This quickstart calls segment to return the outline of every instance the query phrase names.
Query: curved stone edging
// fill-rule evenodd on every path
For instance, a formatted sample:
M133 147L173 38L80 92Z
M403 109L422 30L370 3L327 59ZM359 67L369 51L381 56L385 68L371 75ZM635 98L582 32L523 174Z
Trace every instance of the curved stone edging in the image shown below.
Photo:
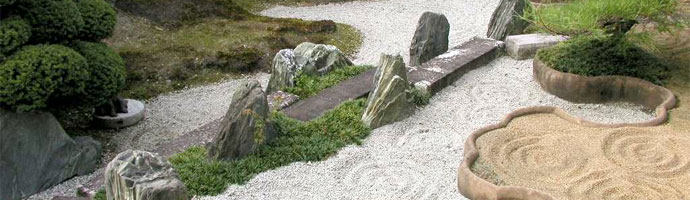
M623 76L600 76L592 77L560 72L549 67L540 60L535 58L533 66L533 77L541 87L545 91L558 97L571 102L582 103L629 102L644 106L646 109L655 110L656 118L646 122L629 124L621 124L624 126L650 126L662 124L666 121L669 110L675 106L676 102L675 96L670 90L641 79Z
M668 111L676 105L676 98L670 90L647 81L631 77L617 76L606 76L590 77L560 72L545 65L540 60L534 59L533 77L544 90L559 97L569 101L584 103L602 103L616 101L624 101L642 105L649 109L655 109L656 117L648 121L636 123L607 124L589 121L571 115L559 108L547 106L528 107L516 110L509 114L499 123L482 128L472 133L465 143L463 160L458 170L458 189L462 195L470 199L524 199L553 200L552 196L544 192L520 186L498 186L479 177L471 171L471 167L480 155L476 145L476 140L484 134L497 129L504 128L515 118L535 114L554 114L561 118L579 125L590 127L616 128L630 126L640 127L655 126L664 123L668 117Z

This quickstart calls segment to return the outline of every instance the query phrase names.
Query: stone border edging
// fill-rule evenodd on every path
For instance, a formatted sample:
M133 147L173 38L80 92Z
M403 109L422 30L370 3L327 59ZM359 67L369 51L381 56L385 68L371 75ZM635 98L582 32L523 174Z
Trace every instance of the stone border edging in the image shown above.
M589 121L569 114L565 111L557 107L543 106L529 107L516 110L510 113L499 123L482 128L472 133L465 142L463 160L458 169L458 189L461 194L470 199L527 199L550 200L555 198L544 192L519 186L498 186L479 177L471 171L471 167L480 155L476 145L476 140L484 134L497 129L504 128L515 118L535 114L554 114L565 120L582 126L591 127L616 128L629 126L640 127L656 126L665 123L668 117L668 111L676 105L676 98L670 90L647 81L636 78L621 76L606 76L590 77L561 72L550 68L536 58L533 67L534 78L544 90L566 100L577 102L600 103L615 101L626 101L642 105L650 109L655 108L657 117L648 121L636 123L607 124Z

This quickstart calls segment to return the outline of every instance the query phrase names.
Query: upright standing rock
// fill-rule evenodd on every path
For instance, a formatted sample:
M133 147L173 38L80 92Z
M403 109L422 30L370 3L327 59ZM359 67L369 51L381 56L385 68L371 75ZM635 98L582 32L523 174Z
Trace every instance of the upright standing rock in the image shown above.
M526 0L501 0L498 7L494 12L491 19L487 33L487 37L493 39L502 41L509 35L521 34L524 30L529 24L529 23L520 17L523 13L526 6Z
M374 88L370 93L367 101L367 105L363 114L362 120L372 128L375 128L404 119L410 116L414 113L415 105L410 100L408 96L408 90L410 86L407 80L407 71L401 56L382 55L381 59L374 78Z
M297 65L294 53L294 51L290 49L283 49L278 52L275 56L273 60L271 75L267 88L267 93L272 93L280 90L285 87L294 87L294 82L298 72L301 70L301 66Z
M77 175L84 175L93 171L96 167L100 157L101 149L101 144L89 137L79 137L74 140L67 135L56 118L52 114L44 112L16 113L0 109L0 199L14 200L23 198L49 188L65 180Z
M215 160L233 160L247 155L253 152L260 146L268 142L273 138L274 134L271 123L268 119L268 115L269 109L266 96L262 90L259 82L254 79L243 84L233 95L230 106L221 124L221 130L208 146L208 157Z
M156 154L144 151L128 150L117 155L107 166L105 173L105 183L107 200L184 200L188 199L187 189L184 184L180 181L177 174L171 164L164 158Z
M447 19L444 15L430 12L423 13L418 22L417 28L410 47L410 65L414 66L418 66L430 60L435 57L444 53L448 50L450 25Z
M294 51L296 57L297 65L300 66L305 74L316 75L323 75L337 68L353 65L353 63L336 47L331 45L317 44L305 42L296 47Z

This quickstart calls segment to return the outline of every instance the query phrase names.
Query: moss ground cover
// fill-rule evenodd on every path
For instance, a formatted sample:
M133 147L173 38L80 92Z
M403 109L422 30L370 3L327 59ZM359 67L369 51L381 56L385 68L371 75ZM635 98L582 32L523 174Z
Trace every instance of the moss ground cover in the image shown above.
M654 83L660 85L664 85L669 77L669 67L659 59L632 43L627 41L623 38L609 37L598 38L585 37L581 38L576 38L553 47L539 51L537 57L549 66L559 71L589 76L616 75L628 76L640 78Z
M214 195L223 192L228 184L242 184L249 180L256 174L295 162L324 160L344 146L352 144L360 144L362 139L369 135L370 130L360 119L366 103L364 99L360 99L343 103L335 109L328 112L321 117L309 122L300 122L275 112L271 118L278 132L278 137L267 145L260 148L257 152L239 160L229 162L211 161L206 160L206 150L202 147L193 147L173 156L169 159L192 195Z
M325 75L321 76L302 75L297 77L295 87L284 88L283 90L290 93L294 94L298 96L302 99L307 98L313 96L317 94L324 89L331 87L341 82L350 78L358 75L369 69L374 68L371 66L347 66L349 67L340 68L332 71Z
M255 15L245 10L238 1L212 0L197 0L193 1L171 0L152 1L125 0L114 3L119 10L118 23L112 38L107 41L126 61L128 76L128 85L121 94L126 97L141 99L153 98L159 94L177 90L187 87L210 83L259 70L267 71L274 54L280 49L291 48L305 41L335 45L348 55L353 55L361 44L361 35L357 30L347 25L334 23L330 21L307 21L295 19L276 19Z

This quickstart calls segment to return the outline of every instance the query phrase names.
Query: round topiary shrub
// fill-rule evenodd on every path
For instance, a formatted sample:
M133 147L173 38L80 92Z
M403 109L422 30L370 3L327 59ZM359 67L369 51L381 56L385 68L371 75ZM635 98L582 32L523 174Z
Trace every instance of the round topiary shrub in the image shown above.
M59 45L31 45L22 48L0 65L0 106L20 112L32 111L45 108L48 104L50 99L55 97L68 96L83 93L85 82L89 75L86 70L87 64L86 59L75 51L67 47Z
M29 24L25 21L17 17L8 18L0 20L0 61L5 57L9 57L10 53L14 50L22 45L28 41L31 35L31 28Z
M118 93L125 85L126 74L125 69L125 65L123 59L106 45L102 43L92 42L76 41L70 46L86 58L91 77L86 81L85 94L82 95L87 104L95 106L99 106L103 104Z
M33 35L31 40L37 42L57 42L71 39L77 37L84 23L76 3L71 0L25 0L17 2L17 10L21 15L31 26Z
M109 4L102 0L78 0L77 5L82 17L84 24L79 34L79 38L87 40L97 41L111 36L117 20L115 10Z

